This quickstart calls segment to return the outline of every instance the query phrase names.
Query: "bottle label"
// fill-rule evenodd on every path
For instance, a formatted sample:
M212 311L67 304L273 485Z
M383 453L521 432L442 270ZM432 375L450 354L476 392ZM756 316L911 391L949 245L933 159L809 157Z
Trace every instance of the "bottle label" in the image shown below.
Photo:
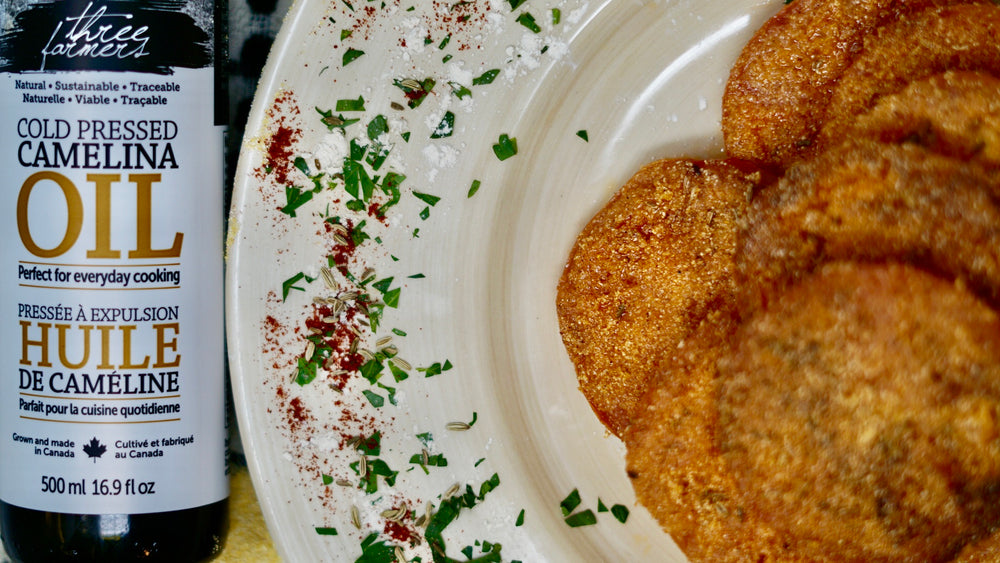
M224 397L222 270L223 129L215 125L212 2L203 0L115 1L6 2L0 19L0 188L3 204L0 288L0 499L16 506L59 513L145 513L186 509L222 500L228 493Z

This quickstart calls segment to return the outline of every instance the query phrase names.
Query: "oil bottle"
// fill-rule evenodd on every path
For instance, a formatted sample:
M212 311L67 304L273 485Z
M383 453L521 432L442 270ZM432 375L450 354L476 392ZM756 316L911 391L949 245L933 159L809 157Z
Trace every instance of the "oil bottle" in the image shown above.
M2 0L0 8L0 227L0 463L0 533L6 553L16 561L198 561L214 557L224 541L228 500L222 289L224 100L220 90L224 6L211 0Z

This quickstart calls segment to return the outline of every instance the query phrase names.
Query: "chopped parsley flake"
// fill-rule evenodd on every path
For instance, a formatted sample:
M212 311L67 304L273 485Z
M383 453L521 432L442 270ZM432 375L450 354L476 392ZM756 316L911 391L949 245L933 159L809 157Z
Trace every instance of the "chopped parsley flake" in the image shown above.
M376 384L384 368L384 364L376 359L371 359L366 362L359 368L359 372L362 377L369 381L372 385Z
M368 126L367 131L368 138L373 141L377 141L380 135L390 132L387 119L384 115L379 114L372 119Z
M354 563L388 563L396 561L395 554L395 546L383 541L378 540L379 535L377 532L369 535L361 542L362 554Z
M582 501L578 489L572 489L574 490L561 501L560 506L564 517L568 515L579 506Z
M406 380L410 375L404 370L391 361L388 362L390 372L397 383Z
M349 48L344 54L342 60L343 66L346 66L352 62L356 60L366 53L363 51L352 48Z
M399 300L401 292L401 288L395 288L386 292L383 296L383 300L386 306L394 308L398 308Z
M620 504L616 504L611 508L611 512L615 517L620 522L624 524L627 520L629 515L629 509L625 506Z
M491 84L498 75L500 73L500 69L492 69L485 72L479 76L473 79L473 85L484 85Z
M417 370L424 373L426 378L433 377L451 369L453 366L449 360L445 360L443 364L440 362L435 362L430 366L423 368L417 368Z
M493 150L495 154L500 161L503 161L517 154L517 143L516 138L509 137L508 134L501 134L497 143L493 145Z
M433 206L440 201L440 197L429 194L414 191L413 195L431 206Z
M518 527L522 526L524 523L525 513L525 509L522 508L520 511L518 516L515 522L515 526Z
M476 194L481 186L481 181L477 179L472 182L470 187L468 191L467 197L470 198Z
M590 509L574 512L581 505L581 498L578 490L574 489L569 495L561 501L560 506L566 524L572 527L576 527L592 525L597 523L597 517L594 512ZM609 512L620 522L624 524L627 520L629 516L629 509L625 506L621 504L615 504L609 509L599 497L597 503L597 513L605 513Z
M305 288L297 287L295 284L302 280L311 281L306 277L304 273L300 272L282 282L282 299L283 301L287 300L288 295L291 290L305 291Z
M363 390L362 392L368 400L374 407L379 408L383 406L385 399L380 395L369 390Z
M552 8L551 13L552 22L553 26L559 25L561 18L561 10L558 8Z
M454 131L454 125L455 115L452 111L447 111L440 122L432 133L430 138L434 139L450 137Z
M481 484L478 496L474 491L471 485L466 485L464 493L455 495L442 500L430 520L423 535L430 544L434 563L451 563L455 561L447 557L447 551L443 535L444 529L457 518L462 509L472 508L484 500L485 496L501 484L498 475L494 474L491 478ZM489 553L483 557L472 560L478 562L500 562L500 544L490 544Z
M295 381L298 385L303 386L312 382L317 376L319 367L317 362L300 357L297 360L297 367L295 375Z
M524 3L525 0L508 0L509 5L510 4L512 12L514 10L515 10Z
M357 100L351 99L341 99L336 102L335 111L365 111L364 99L361 95Z
M291 217L296 217L296 210L303 205L312 199L313 195L313 191L309 190L305 190L296 186L285 186L286 205L279 210Z
M337 529L333 527L315 527L316 533L320 535L327 535L334 536L338 535Z
M571 527L579 527L597 524L597 518L591 509L586 509L586 510L572 514L565 518L565 523Z
M426 471L426 467L444 467L448 466L448 462L443 454L428 455L425 461L423 453L412 455L409 460L409 463L421 466Z
M516 21L534 33L540 33L542 30L540 26L537 23L533 15L528 12L520 14L516 19Z
M577 131L576 135L585 141L589 142L589 136L587 131L585 130L581 130Z
M456 82L449 82L449 86L452 88L452 92L457 98L462 99L466 97L472 95L472 91L463 85Z

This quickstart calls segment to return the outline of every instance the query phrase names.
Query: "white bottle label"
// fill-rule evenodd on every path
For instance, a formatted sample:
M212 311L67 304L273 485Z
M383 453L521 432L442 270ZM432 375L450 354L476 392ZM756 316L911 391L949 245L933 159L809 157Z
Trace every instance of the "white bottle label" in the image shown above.
M191 508L222 500L228 493L225 457L222 300L222 129L213 125L214 69L206 65L175 66L155 53L166 29L147 24L158 15L128 13L130 2L86 2L38 3L33 18L15 19L15 32L8 31L0 66L0 178L4 209L0 281L0 450L0 500L22 507L61 513L149 513ZM179 10L180 3L165 16L192 19ZM139 72L112 71L124 62Z

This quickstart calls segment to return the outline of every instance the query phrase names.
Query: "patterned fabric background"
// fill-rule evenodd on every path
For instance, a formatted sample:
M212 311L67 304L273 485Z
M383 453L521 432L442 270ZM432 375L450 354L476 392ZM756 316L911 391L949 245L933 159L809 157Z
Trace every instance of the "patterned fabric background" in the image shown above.
M274 39L293 0L228 0L229 19L228 24L229 74L230 120L231 127L227 149L229 178L234 170L243 133L257 83Z

